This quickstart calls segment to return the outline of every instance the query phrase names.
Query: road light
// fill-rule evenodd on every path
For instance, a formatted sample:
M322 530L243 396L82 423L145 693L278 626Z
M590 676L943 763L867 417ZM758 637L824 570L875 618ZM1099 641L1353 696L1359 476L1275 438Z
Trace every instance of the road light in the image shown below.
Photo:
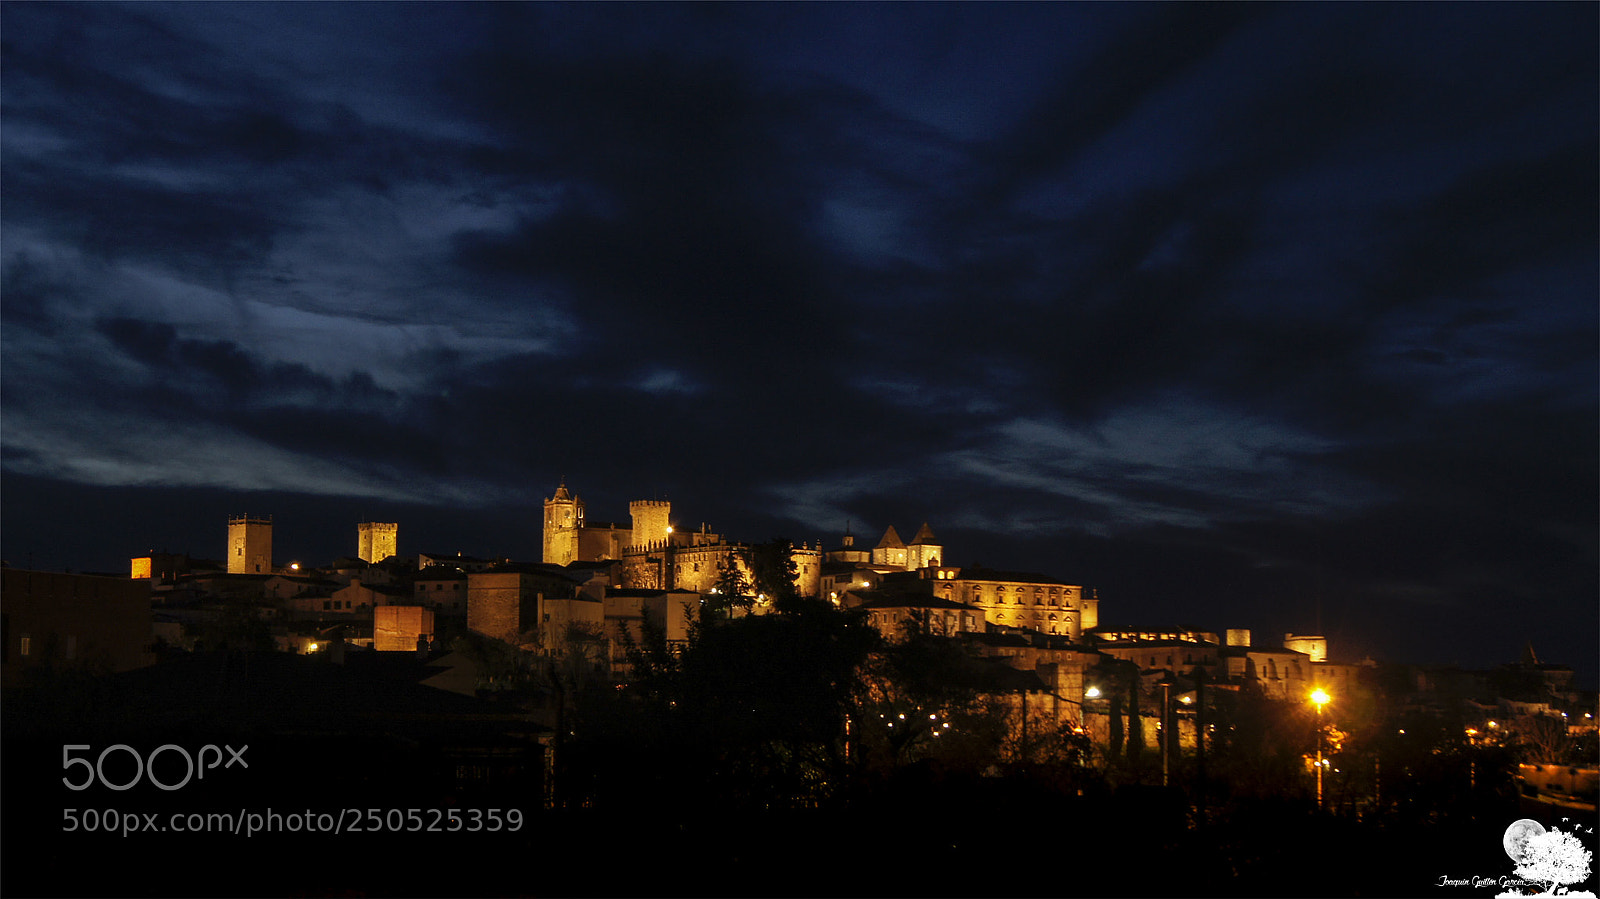
M1323 689L1319 687L1310 694L1310 701L1315 705L1317 712L1317 748L1316 771L1316 787L1317 803L1319 810L1323 807L1323 735L1322 716L1323 706L1331 701L1331 696Z

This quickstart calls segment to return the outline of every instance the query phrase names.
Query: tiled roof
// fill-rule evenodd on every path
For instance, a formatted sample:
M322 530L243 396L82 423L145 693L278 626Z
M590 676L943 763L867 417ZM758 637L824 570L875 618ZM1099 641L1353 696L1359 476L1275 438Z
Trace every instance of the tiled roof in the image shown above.
M961 568L955 579L970 581L996 581L1012 583L1030 583L1069 586L1068 582L1056 577L1033 572L1005 571L972 566Z

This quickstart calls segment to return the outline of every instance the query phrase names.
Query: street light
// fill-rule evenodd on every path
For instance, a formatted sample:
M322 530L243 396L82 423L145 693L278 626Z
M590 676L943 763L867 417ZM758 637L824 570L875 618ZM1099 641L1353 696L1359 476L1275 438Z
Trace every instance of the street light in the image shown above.
M1317 803L1319 810L1323 807L1323 750L1322 739L1323 735L1322 716L1323 706L1331 701L1331 697L1326 691L1319 687L1311 693L1309 698L1316 708L1317 712L1317 742L1316 781Z

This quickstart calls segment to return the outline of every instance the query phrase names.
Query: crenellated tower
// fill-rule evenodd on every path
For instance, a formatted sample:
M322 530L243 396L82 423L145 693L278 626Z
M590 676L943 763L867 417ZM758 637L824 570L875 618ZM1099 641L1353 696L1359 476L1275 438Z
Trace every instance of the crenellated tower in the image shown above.
M272 520L270 516L264 518L244 515L228 519L227 573L232 574L272 574Z
M361 522L358 526L358 558L368 563L376 563L397 555L397 523Z
M640 500L631 502L629 506L632 519L632 529L631 546L637 548L662 543L668 540L671 533L670 516L670 502Z

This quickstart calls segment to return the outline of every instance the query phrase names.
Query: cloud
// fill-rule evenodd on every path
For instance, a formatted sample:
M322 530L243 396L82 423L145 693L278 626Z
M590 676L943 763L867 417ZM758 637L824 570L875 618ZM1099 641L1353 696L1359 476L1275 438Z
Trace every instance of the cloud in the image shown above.
M1594 8L1565 5L1264 6L1022 5L976 13L962 6L1 5L0 158L5 473L115 483L247 484L310 494L425 499L467 515L481 499L536 498L564 473L601 507L666 492L720 529L916 525L923 517L990 560L1040 553L1151 599L1197 571L1257 600L1327 566L1310 549L1321 532L1356 596L1436 583L1443 597L1484 597L1510 582L1569 589L1595 515L1572 491L1594 481L1597 94Z

